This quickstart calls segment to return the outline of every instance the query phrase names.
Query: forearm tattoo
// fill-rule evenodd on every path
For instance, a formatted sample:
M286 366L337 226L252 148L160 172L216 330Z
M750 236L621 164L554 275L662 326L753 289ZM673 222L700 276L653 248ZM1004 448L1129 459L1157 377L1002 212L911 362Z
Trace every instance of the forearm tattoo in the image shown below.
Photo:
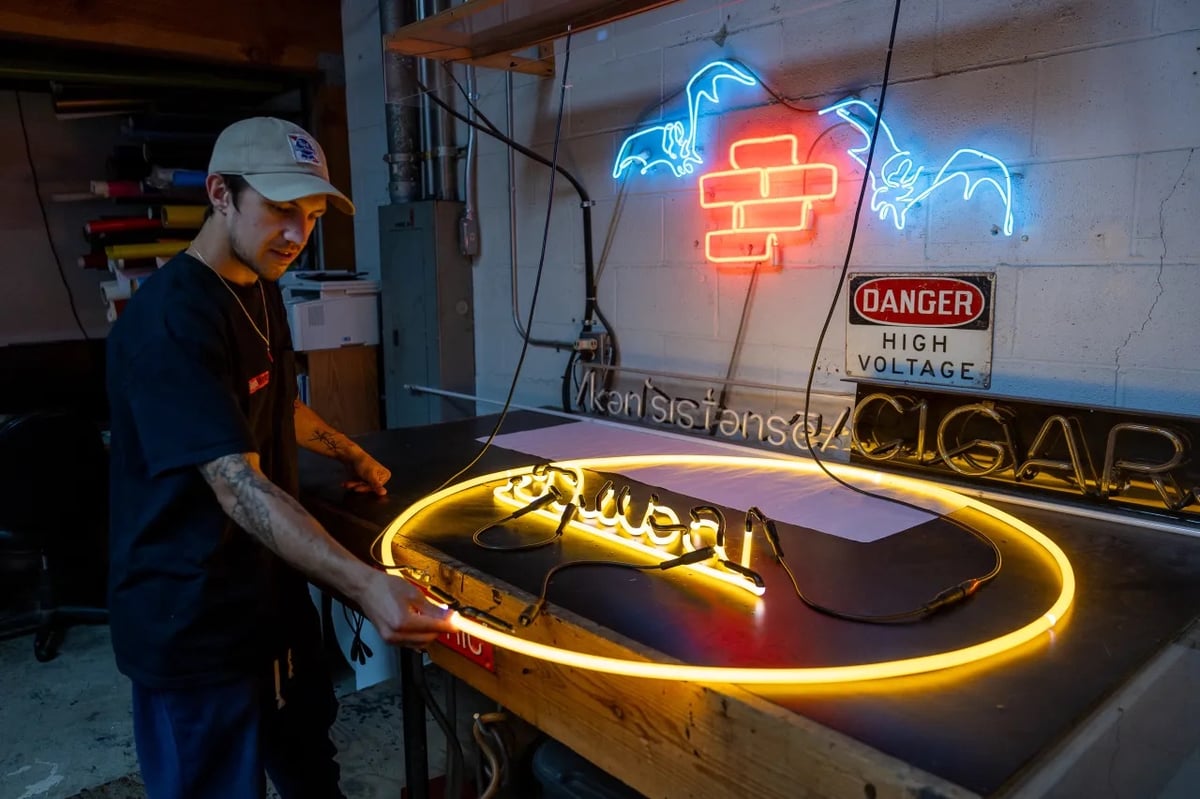
M212 486L228 515L241 527L274 552L278 552L276 536L274 526L278 521L272 517L270 502L272 498L283 503L291 510L301 513L306 513L297 500L270 481L242 455L232 455L217 459L200 467L201 471L208 483Z
M323 445L327 450L330 457L339 459L343 457L345 453L344 448L337 441L335 435L329 432L317 430L313 434L310 440Z

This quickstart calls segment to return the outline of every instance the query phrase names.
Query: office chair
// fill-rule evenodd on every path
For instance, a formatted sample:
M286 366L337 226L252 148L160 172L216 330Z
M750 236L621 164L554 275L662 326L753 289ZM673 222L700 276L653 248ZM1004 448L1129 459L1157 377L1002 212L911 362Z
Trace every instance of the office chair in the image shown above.
M108 506L108 454L96 426L78 414L62 411L37 411L4 418L0 423L0 637L7 638L34 631L34 655L41 663L55 658L69 625L107 623L106 605Z

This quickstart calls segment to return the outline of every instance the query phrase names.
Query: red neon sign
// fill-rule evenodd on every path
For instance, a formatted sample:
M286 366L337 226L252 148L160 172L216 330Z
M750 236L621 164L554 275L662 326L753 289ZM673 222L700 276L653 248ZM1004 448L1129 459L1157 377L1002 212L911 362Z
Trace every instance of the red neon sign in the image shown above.
M811 236L814 201L832 199L837 193L837 167L826 163L798 163L798 140L794 135L785 134L771 137L742 139L730 145L729 160L732 169L707 173L699 179L701 207L707 209L729 208L729 226L706 233L705 254L709 262L721 264L772 262L778 248L803 241Z

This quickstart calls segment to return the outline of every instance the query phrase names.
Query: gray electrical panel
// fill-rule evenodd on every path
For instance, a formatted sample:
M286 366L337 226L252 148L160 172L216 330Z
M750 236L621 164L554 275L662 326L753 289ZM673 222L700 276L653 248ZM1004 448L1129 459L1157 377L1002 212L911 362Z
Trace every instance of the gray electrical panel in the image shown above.
M469 259L459 251L458 232L462 203L430 200L380 207L381 313L386 427L391 428L428 424L474 414L474 403L426 394L415 394L405 386L428 386L466 394L475 394L475 374L472 267Z

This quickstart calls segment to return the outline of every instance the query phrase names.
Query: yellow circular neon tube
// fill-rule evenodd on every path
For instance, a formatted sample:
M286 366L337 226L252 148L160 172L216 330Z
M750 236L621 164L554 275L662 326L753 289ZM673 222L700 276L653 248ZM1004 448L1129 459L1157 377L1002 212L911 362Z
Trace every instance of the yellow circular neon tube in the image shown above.
M972 508L1021 533L1047 553L1059 569L1061 589L1052 606L1029 623L1006 634L967 647L911 658L831 667L759 668L703 666L624 659L593 655L529 641L479 624L456 613L451 618L457 629L480 640L523 655L581 669L651 679L754 685L803 685L826 684L908 676L975 663L1025 644L1053 628L1069 609L1075 594L1075 576L1068 557L1056 544L1034 527L978 500L923 481L839 464L826 464L833 473L850 483L866 483L907 491ZM641 455L559 461L556 466L614 471L627 468L697 463L821 475L820 467L812 461L786 460L733 456ZM391 545L401 529L421 511L462 491L528 472L528 466L473 478L431 494L409 507L388 526L383 535L382 558L385 566L396 567Z

